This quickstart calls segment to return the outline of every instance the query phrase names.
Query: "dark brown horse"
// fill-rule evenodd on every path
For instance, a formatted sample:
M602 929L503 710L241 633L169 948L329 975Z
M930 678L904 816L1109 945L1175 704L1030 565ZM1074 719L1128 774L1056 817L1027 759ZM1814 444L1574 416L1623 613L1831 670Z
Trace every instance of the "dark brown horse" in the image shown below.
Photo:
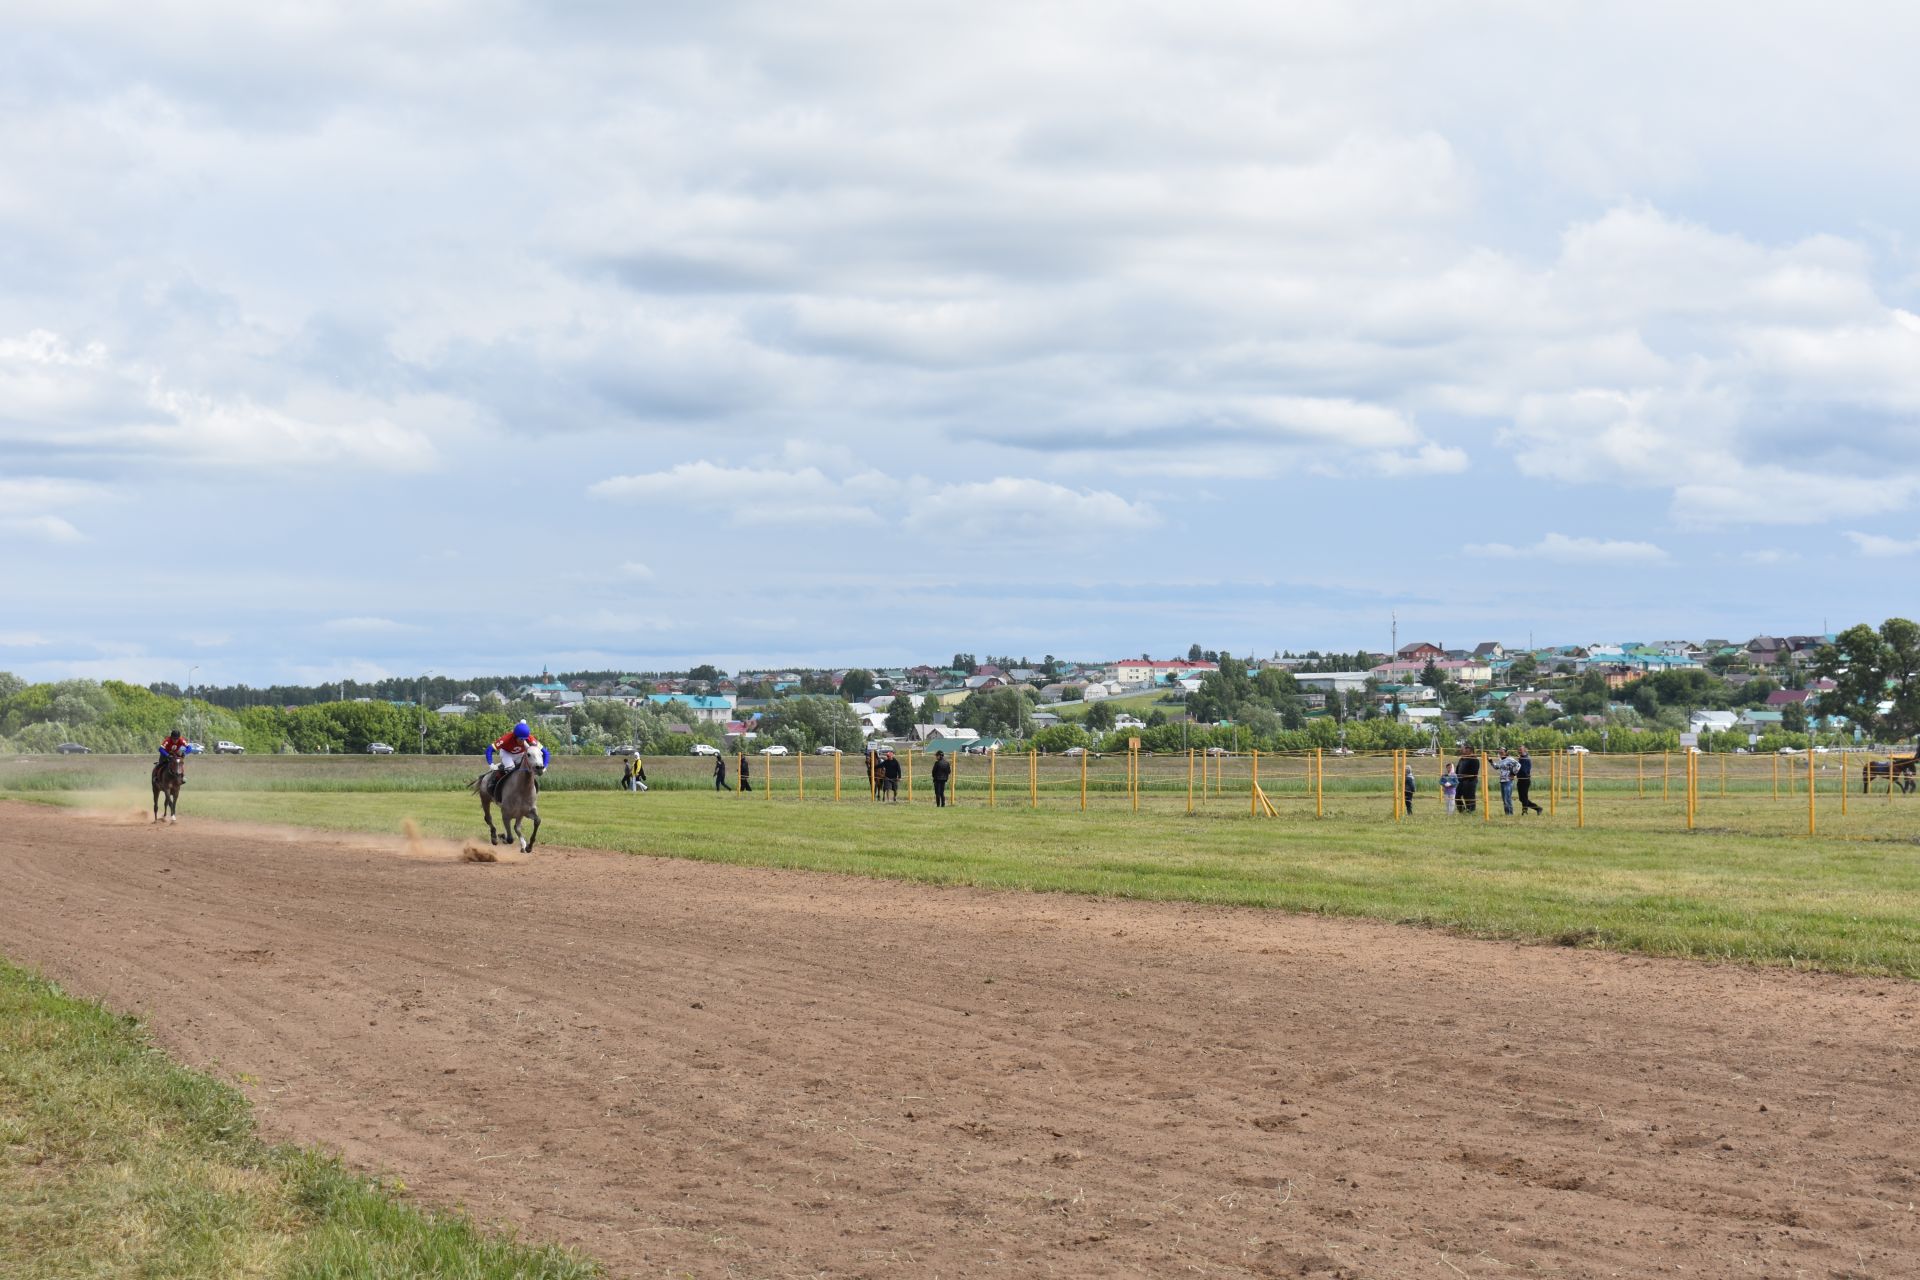
M530 758L528 762L508 771L489 770L476 779L471 787L481 799L484 818L488 826L491 844L518 843L522 852L532 852L541 822L537 810L538 778L544 771L544 765ZM496 830L491 811L496 804L501 810L501 830ZM531 832L524 837L520 834L522 821L529 818L532 822Z
M153 822L162 821L161 807L163 794L165 799L165 821L172 823L177 822L177 801L184 782L184 758L169 754L165 760L156 762L152 771L153 807Z

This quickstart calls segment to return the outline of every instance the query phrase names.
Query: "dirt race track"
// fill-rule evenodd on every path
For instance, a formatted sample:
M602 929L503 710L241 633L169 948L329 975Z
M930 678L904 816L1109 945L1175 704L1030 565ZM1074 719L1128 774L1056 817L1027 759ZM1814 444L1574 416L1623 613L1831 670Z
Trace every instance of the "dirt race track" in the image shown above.
M1920 988L1895 981L1834 978L1463 940L1419 930L1234 910L955 890L555 849L518 864L466 865L450 846L182 821L172 829L0 805L0 952L146 1018L179 1059L244 1083L270 1136L337 1147L355 1164L400 1175L422 1197L584 1248L620 1276L1649 1276L1886 1277L1920 1275L1920 1147L1914 1139Z

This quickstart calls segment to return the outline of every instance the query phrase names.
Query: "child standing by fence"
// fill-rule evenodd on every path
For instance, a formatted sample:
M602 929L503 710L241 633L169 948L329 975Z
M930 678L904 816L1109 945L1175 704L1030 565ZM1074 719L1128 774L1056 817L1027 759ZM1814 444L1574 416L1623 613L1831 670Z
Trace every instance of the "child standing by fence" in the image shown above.
M1444 813L1449 814L1455 813L1455 799L1459 781L1454 765L1449 762L1442 776L1440 783L1444 804Z

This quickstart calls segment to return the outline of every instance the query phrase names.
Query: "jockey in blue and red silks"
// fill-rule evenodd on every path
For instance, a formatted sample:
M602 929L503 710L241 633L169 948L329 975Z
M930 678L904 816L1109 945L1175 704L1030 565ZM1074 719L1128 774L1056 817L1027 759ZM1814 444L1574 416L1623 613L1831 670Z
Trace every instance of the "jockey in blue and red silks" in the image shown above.
M165 763L170 759L184 759L189 752L188 744L179 729L175 727L170 735L160 746L158 763Z
M546 750L533 735L526 721L522 720L487 749L486 756L489 765L498 770L505 771L514 769L527 762L530 753L538 751L541 764L546 764Z

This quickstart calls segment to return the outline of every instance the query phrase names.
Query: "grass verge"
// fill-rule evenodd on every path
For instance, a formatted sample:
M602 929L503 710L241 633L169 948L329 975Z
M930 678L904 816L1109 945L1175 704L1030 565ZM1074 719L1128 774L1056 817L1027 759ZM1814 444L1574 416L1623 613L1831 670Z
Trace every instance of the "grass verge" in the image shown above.
M464 1217L425 1211L395 1199L397 1187L349 1173L333 1158L258 1140L245 1098L224 1084L178 1067L153 1046L135 1021L66 994L45 980L0 960L0 1274L15 1280L91 1277L185 1278L282 1277L292 1280L396 1280L424 1276L460 1280L584 1280L600 1270L568 1252L485 1235Z

